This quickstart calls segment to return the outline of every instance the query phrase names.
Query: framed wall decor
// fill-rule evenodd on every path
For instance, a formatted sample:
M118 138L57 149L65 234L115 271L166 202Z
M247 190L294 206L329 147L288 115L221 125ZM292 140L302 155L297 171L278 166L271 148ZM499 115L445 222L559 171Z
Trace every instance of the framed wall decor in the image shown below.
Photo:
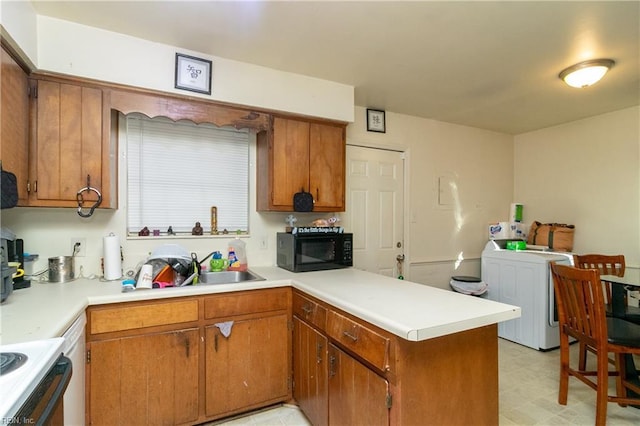
M211 95L212 65L212 61L182 54L176 52L175 69L175 88L187 90Z
M386 132L385 115L385 111L372 109L367 109L367 131L384 133Z

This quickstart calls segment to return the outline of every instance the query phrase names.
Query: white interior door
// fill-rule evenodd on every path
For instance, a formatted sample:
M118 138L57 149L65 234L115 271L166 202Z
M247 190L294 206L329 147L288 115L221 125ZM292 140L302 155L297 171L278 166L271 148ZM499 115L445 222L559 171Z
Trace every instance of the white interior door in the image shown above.
M404 256L404 240L403 236L404 222L404 164L403 153L395 151L348 145L346 151L346 168L347 206L343 226L354 234L354 267L379 274L397 277L399 273L397 266L397 256Z

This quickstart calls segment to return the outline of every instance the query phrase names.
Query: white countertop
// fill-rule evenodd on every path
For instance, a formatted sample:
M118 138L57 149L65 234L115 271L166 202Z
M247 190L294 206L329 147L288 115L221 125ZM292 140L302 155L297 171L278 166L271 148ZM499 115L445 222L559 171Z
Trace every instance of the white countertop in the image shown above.
M461 294L407 281L403 281L350 268L346 269L295 274L276 267L256 267L250 269L267 280L236 284L218 285L200 285L181 288L153 289L121 293L121 281L103 282L97 280L79 279L66 283L43 283L32 281L31 288L15 290L0 308L1 345L9 344L60 336L88 306L111 303L219 293L234 291L292 286L407 340L414 341L424 340L521 317L521 311L519 307Z

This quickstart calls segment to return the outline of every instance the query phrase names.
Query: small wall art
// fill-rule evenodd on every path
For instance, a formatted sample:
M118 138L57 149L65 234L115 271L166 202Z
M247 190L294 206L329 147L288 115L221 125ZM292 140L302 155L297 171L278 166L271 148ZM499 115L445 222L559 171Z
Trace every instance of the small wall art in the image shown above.
M384 133L386 132L385 115L385 110L367 109L367 131Z
M176 53L175 68L175 88L180 89L207 94L211 95L212 65L212 61L178 53Z

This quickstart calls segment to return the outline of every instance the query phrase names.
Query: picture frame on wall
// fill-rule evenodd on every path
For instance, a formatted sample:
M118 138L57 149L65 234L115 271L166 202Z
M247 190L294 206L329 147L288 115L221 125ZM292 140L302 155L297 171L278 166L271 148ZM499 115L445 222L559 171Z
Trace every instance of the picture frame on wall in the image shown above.
M175 88L185 90L211 95L212 68L212 61L179 53L176 53L175 66Z
M385 110L367 109L367 131L385 133L386 131L385 114Z

